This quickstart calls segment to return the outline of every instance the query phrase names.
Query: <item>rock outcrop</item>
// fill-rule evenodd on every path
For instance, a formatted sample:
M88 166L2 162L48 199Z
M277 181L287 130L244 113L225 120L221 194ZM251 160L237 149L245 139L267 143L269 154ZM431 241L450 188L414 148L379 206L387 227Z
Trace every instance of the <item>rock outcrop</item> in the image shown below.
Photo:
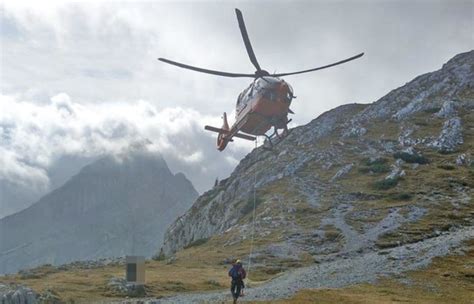
M444 122L443 127L440 134L438 138L433 141L428 145L435 148L442 152L454 152L459 145L463 144L463 140L462 131L461 121L459 117L454 117Z
M38 294L31 289L27 287L20 285L8 285L0 283L0 304L35 304L39 303L38 298Z

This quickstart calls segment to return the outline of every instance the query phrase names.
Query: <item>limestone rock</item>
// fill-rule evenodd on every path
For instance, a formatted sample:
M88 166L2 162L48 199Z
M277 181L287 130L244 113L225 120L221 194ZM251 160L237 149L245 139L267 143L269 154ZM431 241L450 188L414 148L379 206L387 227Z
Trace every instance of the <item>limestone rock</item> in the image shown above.
M358 126L354 126L344 132L343 133L343 137L353 137L355 138L360 137L366 134L367 133L367 129L363 127Z
M113 293L116 294L123 296L136 297L142 297L146 295L145 285L139 285L132 283L128 282L123 278L112 277L109 281L107 285L107 289Z
M39 303L58 304L62 304L63 302L59 296L55 291L51 289L47 289L39 296L38 301Z
M352 168L355 165L352 163L344 166L339 170L337 172L331 179L331 182L333 182L338 179L349 173Z
M463 144L463 140L461 120L459 117L454 117L444 122L441 132L438 138L431 142L429 145L434 148L441 152L452 152L456 150L458 145Z
M35 304L39 303L38 300L38 295L32 289L22 285L9 285L0 283L0 304Z
M456 111L454 102L450 100L444 102L441 108L435 115L436 117L443 118L449 118L455 115L456 115Z
M402 177L406 175L405 171L398 167L399 166L395 166L391 169L393 170L385 177L385 181L386 180L396 179Z
M458 156L456 160L456 164L459 166L471 166L472 162L470 154L463 153L459 155Z

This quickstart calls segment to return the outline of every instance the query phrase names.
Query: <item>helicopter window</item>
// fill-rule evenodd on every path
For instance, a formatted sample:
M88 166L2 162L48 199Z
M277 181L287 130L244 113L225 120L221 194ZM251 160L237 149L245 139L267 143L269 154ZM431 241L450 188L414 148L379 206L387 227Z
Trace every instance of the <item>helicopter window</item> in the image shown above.
M249 88L248 96L251 97L253 96L254 91L254 87L255 83L252 83Z
M240 93L237 99L237 101L236 105L239 106L241 102L243 94L244 93Z
M242 93L242 94L243 99L245 95L246 96L251 97L253 93L253 82L250 86L245 89Z

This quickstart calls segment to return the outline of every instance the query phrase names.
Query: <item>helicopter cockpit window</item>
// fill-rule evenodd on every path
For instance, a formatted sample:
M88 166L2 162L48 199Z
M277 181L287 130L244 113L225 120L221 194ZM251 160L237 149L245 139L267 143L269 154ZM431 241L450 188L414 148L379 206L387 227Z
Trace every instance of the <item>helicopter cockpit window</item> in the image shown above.
M253 92L253 82L249 87L248 86L242 94L244 99L246 99L252 96Z
M236 107L237 106L238 107L241 103L242 98L243 94L244 93L240 93L237 99Z
M288 88L289 90L287 98L290 103L291 101L294 97L294 93L293 89L291 85L287 83Z
M294 95L294 92L292 86L290 84L286 83L292 96Z
M239 110L243 109L251 96L252 86L251 84L250 86L246 88L243 92L241 92L237 100L236 109L237 107L237 112L239 112Z

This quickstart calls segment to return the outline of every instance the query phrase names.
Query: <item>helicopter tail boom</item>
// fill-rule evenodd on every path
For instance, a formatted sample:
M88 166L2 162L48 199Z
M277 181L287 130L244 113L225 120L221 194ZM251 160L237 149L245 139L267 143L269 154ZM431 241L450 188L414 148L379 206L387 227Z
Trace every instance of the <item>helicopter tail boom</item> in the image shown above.
M221 134L225 134L226 135L230 133L230 131L215 127L206 125L205 128L206 130L214 132ZM238 133L233 136L235 137L252 141L253 141L257 138L252 136L240 133Z

